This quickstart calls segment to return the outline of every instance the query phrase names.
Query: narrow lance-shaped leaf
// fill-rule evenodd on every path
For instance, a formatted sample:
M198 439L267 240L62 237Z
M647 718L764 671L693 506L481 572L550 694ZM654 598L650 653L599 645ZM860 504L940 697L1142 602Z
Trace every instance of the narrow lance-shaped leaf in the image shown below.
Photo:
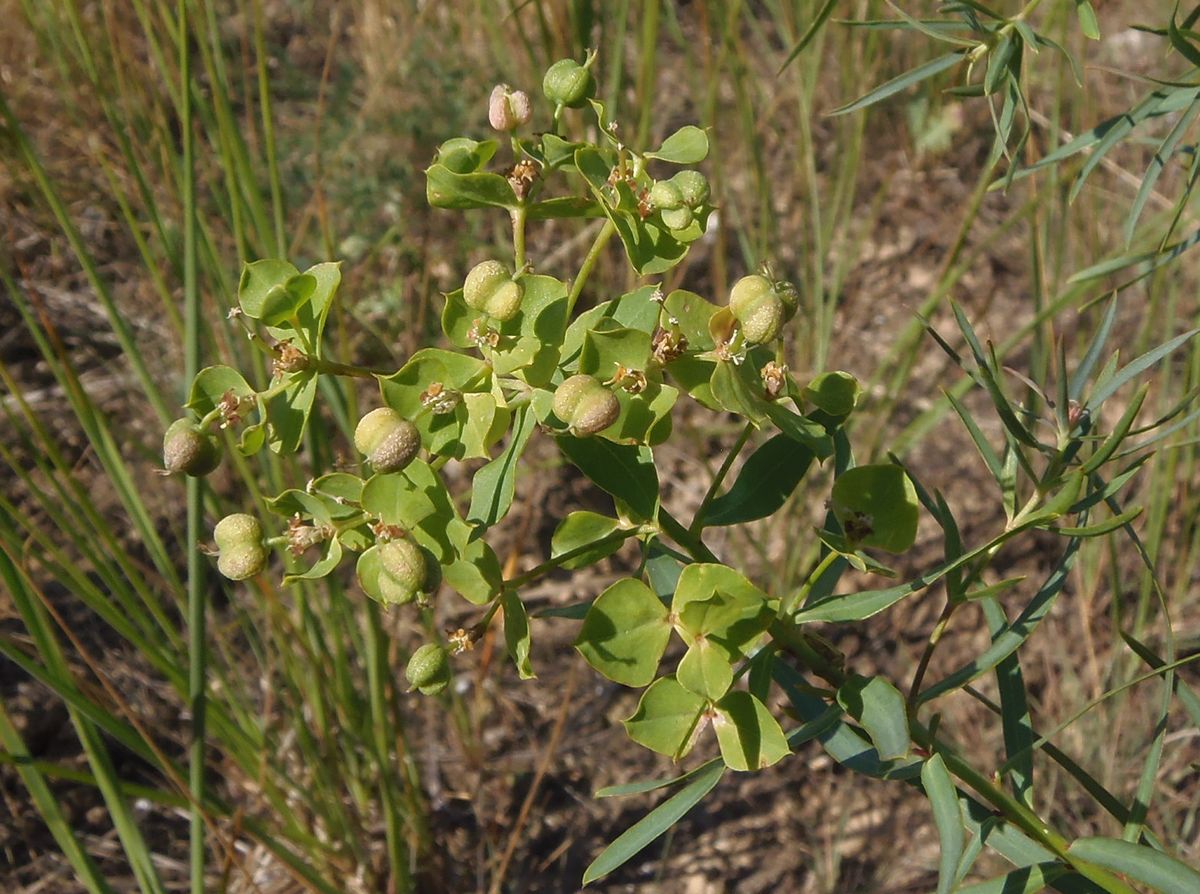
M711 761L682 788L614 840L586 869L582 883L586 885L612 872L630 860L651 843L671 828L712 790L726 772L724 764L718 761Z
M921 777L922 785L931 804L940 844L939 870L937 894L950 894L955 885L957 870L964 848L963 816L954 781L946 767L941 755L936 754L922 766Z
M829 115L839 115L851 113L875 104L918 83L934 76L958 64L964 58L961 52L954 52L936 58L901 75L877 87L856 100L832 111Z

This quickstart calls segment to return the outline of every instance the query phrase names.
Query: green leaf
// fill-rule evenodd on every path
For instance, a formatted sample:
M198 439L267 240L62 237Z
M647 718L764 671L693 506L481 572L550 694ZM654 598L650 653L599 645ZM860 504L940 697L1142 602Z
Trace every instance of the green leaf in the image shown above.
M915 541L919 519L918 502L914 487L901 467L890 463L852 467L838 477L833 486L831 497L832 510L851 542L866 547L880 548L892 553L905 552Z
M492 407L492 413L500 411L490 393L491 381L490 371L480 359L447 350L427 348L418 351L396 373L378 380L383 402L415 425L420 433L423 446L433 454L463 459L469 455L467 441L473 441L472 447L483 447L477 433L473 437L465 434L473 414L477 418L482 406ZM444 392L475 392L484 395L472 404L462 401L449 412L435 413L425 409L422 397L433 386L440 386Z
M762 444L746 461L731 489L713 501L703 519L705 525L719 526L737 524L771 516L786 502L811 466L814 456L811 450L785 434L778 434Z
M816 407L835 419L840 419L849 415L857 405L862 390L856 378L849 373L841 371L834 371L819 374L803 390L803 396Z
M655 680L644 692L634 714L623 723L631 739L656 752L679 760L690 751L707 703L706 699L683 688L672 675Z
M318 377L311 370L292 374L290 383L282 393L272 398L267 404L267 414L270 426L268 442L272 452L286 454L295 452L298 448L308 422L316 396Z
M499 145L495 140L476 141L462 136L445 141L437 150L436 161L457 174L467 174L481 170L493 157Z
M694 769L678 776L603 787L594 792L594 797L599 798L620 797L653 791L692 781L698 775L709 772L714 765L724 766L720 758L713 758Z
M595 377L603 381L613 379L619 365L628 370L646 371L651 353L651 335L647 331L610 325L585 332L579 360L578 371Z
M746 691L733 691L715 704L716 711L713 724L722 756L728 768L739 771L759 770L772 765L790 753L789 745L778 723L762 702Z
M508 179L496 173L480 172L458 174L441 164L435 164L426 170L426 197L431 207L447 209L468 209L493 207L511 210L518 208L520 204Z
M623 524L617 519L586 510L578 510L572 512L559 524L551 538L551 559L596 543L596 545L571 559L562 562L559 567L570 570L590 565L617 551L624 541L612 536L623 529Z
M879 676L869 677L854 675L847 679L838 690L838 703L865 729L881 759L887 760L905 757L909 752L911 740L904 697L891 683Z
M638 579L623 579L608 587L595 601L586 615L574 645L593 668L609 679L627 686L636 687L646 686L654 680L658 666L669 640L671 631L667 609L653 591Z
M609 301L605 301L581 313L571 322L562 338L562 363L566 368L578 367L585 337L591 331L609 330L624 328L638 330L649 335L655 330L660 314L660 307L652 298L656 288L652 286L644 286Z
M745 417L756 424L760 424L767 418L771 404L764 398L762 384L755 371L746 363L738 364L722 361L715 364L710 384L712 396L723 409Z
M1014 620L992 631L992 644L976 657L922 692L917 700L919 704L966 685L998 665L1006 658L1014 653L1029 638L1053 607L1058 595L1065 585L1081 544L1080 540L1073 540L1067 547L1037 592Z
M692 563L684 568L677 583L671 608L676 617L676 628L689 645L701 637L717 643L728 650L731 660L746 653L769 624L774 615L775 603L737 571L727 566L711 563Z
M952 52L934 59L882 84L856 100L827 113L832 116L851 113L872 105L955 66L963 60L962 52Z
M1048 861L1017 868L1001 877L984 882L964 886L957 889L957 894L1038 894L1049 889L1053 883L1068 871L1061 862Z
M529 679L536 678L530 663L531 637L529 619L524 605L515 590L505 589L502 599L505 641L507 650L515 665L520 679Z
M252 319L261 321L268 298L277 287L285 290L289 280L299 275L299 271L291 264L286 261L278 259L263 259L244 264L238 286L238 301L242 312Z
M561 435L556 438L559 447L570 462L576 466L595 484L614 497L623 501L643 521L654 519L658 502L658 478L650 448L616 444L600 438L578 438L568 435Z
M728 692L734 677L733 663L735 659L730 650L705 637L698 637L691 642L686 653L677 666L676 677L682 686L710 700L719 699ZM693 610L699 608L702 604L694 603L688 607Z
M698 164L708 156L709 144L707 135L704 130L693 125L685 125L667 138L657 150L645 153L645 157L658 159L670 163L682 165Z
M833 12L837 0L825 0L825 1L800 39L792 49L782 65L780 66L779 73L789 66L812 41Z
M726 767L720 761L709 761L692 776L686 785L615 839L586 869L583 878L584 886L599 879L623 865L671 828L712 790L725 773Z
M417 458L401 472L374 475L366 482L362 497L362 506L364 510L378 517L386 524L399 526L411 532L419 544L432 552L439 562L448 563L456 558L458 551L451 534L457 520L456 512L443 483L429 465Z
M940 844L939 872L937 894L950 894L954 888L958 868L964 848L964 832L962 811L955 784L940 754L936 754L922 765L921 781L932 808Z
M283 584L288 585L299 580L313 580L322 578L333 572L341 561L343 550L341 542L336 537L326 541L322 556L311 566L303 572L288 574L283 578Z
M1069 846L1067 855L1123 874L1164 894L1194 894L1200 890L1200 872L1164 853L1149 847L1120 840L1102 837L1079 838Z
M520 458L536 425L536 417L527 405L519 410L510 441L506 449L496 458L478 470L472 480L471 499L467 520L486 529L495 524L507 514L515 496L515 483Z
M1081 32L1090 40L1099 40L1101 36L1098 22L1095 11L1089 0L1075 0L1076 13L1080 24Z
M1154 365L1200 333L1200 328L1194 328L1145 353L1124 367L1105 382L1098 382L1084 405L1087 409L1094 410L1125 384Z
M318 357L323 356L322 336L341 281L341 262L324 262L308 268L304 275L311 277L315 283L315 287L307 302L300 307L297 314L300 327L308 333L313 350Z
M191 386L186 406L202 418L224 402L225 395L230 395L239 401L247 400L253 397L255 392L238 371L222 364L204 368L196 376Z

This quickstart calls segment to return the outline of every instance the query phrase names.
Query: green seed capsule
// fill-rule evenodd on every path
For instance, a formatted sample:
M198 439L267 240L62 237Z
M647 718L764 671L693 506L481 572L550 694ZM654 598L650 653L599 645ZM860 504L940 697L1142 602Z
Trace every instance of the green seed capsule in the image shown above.
M420 435L415 425L390 408L382 407L371 411L362 418L355 430L354 441L356 449L365 456L376 472L394 472L405 468L416 456L421 446Z
M477 265L468 273L463 288L463 297L466 304L473 309L485 313L502 322L512 319L519 311L523 295L523 285L518 281L513 280L507 268L500 261L488 260Z
M682 230L691 225L694 219L694 214L691 208L684 205L673 209L664 209L661 213L663 222L670 230Z
M776 292L773 284L765 277L755 274L740 279L731 290L729 305L730 311L739 324L746 342L753 344L760 344L771 340L778 334L782 326L786 308L784 302Z
M164 468L171 473L181 473L194 477L202 477L213 471L220 464L221 454L215 438L203 432L190 419L182 418L174 421L168 428L164 435L163 446L163 458Z
M221 519L214 528L213 536L217 546L222 552L249 545L261 545L262 535L262 529L259 520L254 516L244 513L234 513Z
M428 571L425 558L420 548L409 539L396 539L381 545L379 556L383 571L379 578L380 587L384 602L390 604L406 604L412 601L425 586L428 575Z
M620 403L616 396L591 375L579 374L569 378L559 385L555 392L552 407L555 415L569 426L573 434L580 436L592 435L608 427L618 419L620 412Z
M685 204L683 193L672 181L658 181L651 188L649 194L649 201L652 207L659 210L667 210L679 208Z
M674 175L669 182L680 191L684 204L693 209L705 203L709 199L710 193L709 183L704 175L698 171L692 170L683 170Z
M415 689L426 695L436 695L446 688L451 678L451 671L448 654L443 647L435 643L429 643L422 646L415 651L407 664L405 674L411 689Z
M564 59L556 62L547 70L543 82L543 90L545 95L551 102L572 108L581 108L594 93L595 85L594 80L589 70L584 66L572 59Z
M230 549L222 551L218 558L218 569L221 574L228 579L236 581L244 580L259 574L266 567L267 553L264 547L258 543L250 542L237 545Z

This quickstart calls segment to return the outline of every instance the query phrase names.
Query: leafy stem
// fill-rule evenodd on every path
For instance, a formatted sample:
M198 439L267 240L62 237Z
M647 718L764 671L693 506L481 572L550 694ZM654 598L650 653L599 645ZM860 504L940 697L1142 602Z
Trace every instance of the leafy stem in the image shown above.
M583 262L569 292L567 303L567 319L571 317L576 303L584 287L604 248L616 231L615 225L611 219L607 219L605 223L598 233Z
M701 503L694 516L689 532L697 534L702 530L705 515L737 457L748 441L755 427L753 422L748 421L734 444L729 451L713 479Z

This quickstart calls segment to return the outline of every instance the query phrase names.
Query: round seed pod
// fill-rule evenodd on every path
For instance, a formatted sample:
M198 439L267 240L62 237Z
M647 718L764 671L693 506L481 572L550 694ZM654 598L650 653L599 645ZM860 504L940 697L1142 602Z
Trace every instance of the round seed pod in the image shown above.
M190 419L182 418L174 421L165 432L163 443L163 458L164 468L171 473L181 473L194 477L202 477L213 471L220 463L221 453L215 438L201 430Z
M532 115L531 103L528 95L520 90L512 91L505 85L497 85L492 91L489 101L489 122L494 129L502 132L511 131L528 122Z
M670 181L657 181L651 188L648 196L650 204L656 209L667 210L679 208L685 204L683 193L676 184Z
M415 425L390 408L382 407L371 411L361 419L355 430L354 441L356 449L365 456L377 472L394 472L405 468L415 457L421 446L420 435Z
M435 643L429 643L422 646L415 651L407 664L405 674L411 689L415 689L426 695L436 695L445 689L451 678L451 671L448 654L443 647Z
M509 320L519 311L523 293L523 287L520 282L514 280L506 267L500 261L488 260L475 266L467 275L463 288L463 297L466 304L473 309L486 313L502 322Z
M571 59L564 59L556 62L547 70L543 82L543 92L551 102L571 108L581 108L594 93L595 85L594 80L588 68Z
M425 585L429 574L425 558L420 548L411 540L402 538L385 543L380 548L380 561L384 572L380 577L380 586L385 602L391 604L405 604L412 601Z
M257 575L264 569L267 559L267 552L261 544L256 542L245 542L226 550L222 550L218 558L218 570L225 577L231 580L240 581Z
M774 338L779 332L784 319L785 304L776 292L773 284L766 277L755 274L740 279L731 290L729 305L730 312L738 322L746 342L753 344L761 344Z
M554 414L569 426L573 434L584 436L597 433L615 422L620 413L620 404L616 396L591 375L579 374L565 380L555 391L552 407Z
M681 230L691 225L694 219L694 214L691 208L682 204L679 208L667 209L662 210L661 215L663 222L669 229L676 230Z
M691 208L695 208L708 201L710 194L710 187L706 177L697 170L683 170L674 175L669 182L680 191L684 204Z
M257 545L261 547L262 535L262 529L259 521L255 516L244 513L234 513L221 519L214 528L213 536L219 550L223 552L248 545Z

